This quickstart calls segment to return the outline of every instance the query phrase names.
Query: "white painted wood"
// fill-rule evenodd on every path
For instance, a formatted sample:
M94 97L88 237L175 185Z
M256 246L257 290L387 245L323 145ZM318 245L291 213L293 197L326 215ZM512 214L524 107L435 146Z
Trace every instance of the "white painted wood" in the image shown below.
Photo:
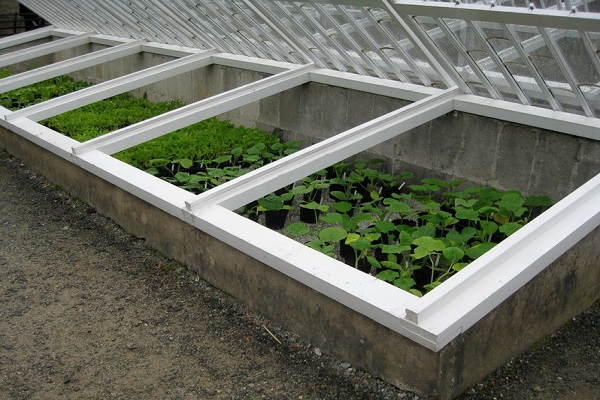
M311 82L319 83L370 93L402 99L410 101L416 101L421 100L429 96L441 94L443 90L430 87L396 81L392 81L378 78L325 69L319 69L311 72L310 76Z
M71 147L78 142L44 126L25 118L17 119L9 122L4 118L0 118L0 126L8 129L22 137L32 142L66 160L71 161Z
M224 208L217 205L204 207L191 214L192 224L201 230L283 273L291 278L308 286L350 308L407 337L431 349L436 348L435 336L417 326L407 322L404 318L404 307L414 301L416 297L406 292L310 248Z
M578 30L593 32L600 32L600 13L572 13L567 10L533 9L499 6L492 7L485 5L468 4L462 3L457 5L453 2L446 3L431 1L407 0L393 0L394 8L404 15L416 15L440 18L491 22L551 28Z
M184 47L176 45L165 44L153 42L145 42L142 45L142 51L152 53L178 58L187 56L191 54L198 54L203 53L208 50L203 49Z
M6 92L17 88L22 87L55 77L73 72L82 69L137 53L141 51L141 41L135 41L129 43L123 44L110 48L87 54L31 70L15 75L0 80L0 93Z
M89 43L91 34L87 33L83 33L72 37L64 38L55 41L16 51L0 56L0 67L2 67L17 63L22 62L38 57L50 54L84 44Z
M600 225L600 175L598 175L469 265L465 269L425 296L414 302L407 309L407 318L437 336L437 349L441 349L461 332L467 329L537 275L545 268L594 229Z
M457 87L453 87L436 96L432 96L416 102L313 145L221 185L207 192L198 195L194 201L187 203L187 209L193 211L211 204L216 204L234 210L254 200L293 182L378 144L451 111L452 107L452 99L460 93Z
M511 28L517 25L564 29L583 32L585 49L592 50L589 32L600 32L600 16L587 13L571 13L566 10L544 10L474 4L437 3L406 0L390 2L382 0L381 6L393 12L402 27L415 30L410 43L425 43L433 64L449 85L460 85L444 91L398 83L365 76L316 69L314 65L297 66L279 61L258 59L236 54L212 55L212 62L276 74L270 77L82 144L33 122L39 116L33 108L16 113L0 108L0 125L97 175L165 211L187 222L320 292L435 351L440 349L520 288L589 232L600 225L600 175L593 179L423 298L418 298L357 271L248 220L230 211L285 185L453 110L524 124L600 141L599 119L463 94L465 85L454 70L445 73L443 56L410 16L417 15L466 21L494 22ZM108 154L309 81L409 99L415 103L349 130L200 195L196 196L112 158ZM0 57L0 62L18 62L94 40L89 32L53 42L53 50L47 53L36 47ZM117 15L107 24L104 40L110 41L110 34L137 35L149 22L139 23L128 14L122 18ZM88 103L118 88L113 82L98 90L90 90L69 99ZM149 43L147 49L182 56L199 51L169 43L170 47ZM372 0L310 0L314 2L365 7L373 6ZM55 8L67 3L59 0L50 0L39 6L52 15L73 10ZM0 41L0 47L10 43L26 43L47 30ZM271 21L281 34L290 35L289 44L301 46L301 42L280 21ZM89 20L74 21L56 16L66 26L87 26L96 15L81 15ZM68 101L61 99L38 106L39 113L64 106ZM84 3L85 12L93 12L97 6L107 16L103 3ZM119 83L126 86L145 76L132 74ZM162 39L171 32L188 32L157 27ZM531 78L515 77L520 86ZM167 69L164 76L170 76L175 70ZM252 0L258 5L267 0ZM119 10L128 10L123 2Z
M217 51L207 51L203 53L191 55L120 77L41 103L19 110L8 116L8 119L26 117L36 122L107 98L125 92L172 77L176 75L194 70L212 64L212 55Z
M52 35L53 29L52 27L45 27L41 28L15 35L7 36L0 39L0 50L8 48L15 46L21 45L37 40L46 38Z
M75 156L71 153L72 161L84 169L141 199L151 204L161 210L182 220L185 218L183 211L186 199L190 197L191 193L145 172L99 151L91 151L84 154Z
M600 121L596 118L586 117L569 113L544 109L538 107L528 106L496 100L483 98L472 95L464 95L454 98L454 109L460 111L473 114L540 128L572 135L596 140L600 140Z
M270 74L275 74L294 69L298 67L298 64L284 62L272 60L259 59L242 55L237 55L226 53L219 53L212 57L215 64L236 68L247 69L254 71Z
M184 127L242 106L307 82L309 78L309 72L315 67L311 65L306 65L243 86L147 120L86 142L73 148L74 153L79 154L95 149L111 154Z

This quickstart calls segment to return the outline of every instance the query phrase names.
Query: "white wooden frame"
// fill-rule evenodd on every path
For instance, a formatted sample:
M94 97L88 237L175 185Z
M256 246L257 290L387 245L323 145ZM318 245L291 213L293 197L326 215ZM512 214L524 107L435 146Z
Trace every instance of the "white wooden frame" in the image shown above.
M434 351L438 351L494 308L600 224L600 175L594 178L430 293L419 298L354 269L236 214L232 210L296 180L451 111L456 110L557 130L565 133L600 140L600 126L597 119L463 94L458 87L443 90L319 68L311 64L299 65L208 51L182 48L145 42L140 48L158 53L183 55L180 59L16 112L0 109L0 124L44 148L179 218L333 299ZM351 129L200 195L196 196L110 157L112 153L195 122L307 82L318 82L411 100L412 104ZM159 79L163 79L211 63L215 63L272 73L271 77L237 88L164 115L103 136L85 143L77 142L40 125L35 121ZM37 74L23 73L0 83L0 88L24 85L50 75L72 70L67 64L43 66ZM71 63L78 66L94 65L116 55L123 49L140 49L139 41L121 45L115 37L113 52L108 50L74 58ZM74 46L82 40L111 39L89 34L73 34L70 44ZM19 60L39 55L38 48L31 51L19 51Z

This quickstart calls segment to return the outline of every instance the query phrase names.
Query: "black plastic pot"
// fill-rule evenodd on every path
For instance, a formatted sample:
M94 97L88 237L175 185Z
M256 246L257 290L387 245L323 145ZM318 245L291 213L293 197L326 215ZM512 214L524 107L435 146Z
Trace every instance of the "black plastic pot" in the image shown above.
M265 225L269 228L275 230L280 230L284 228L286 222L287 216L289 211L284 209L284 210L265 211Z
M317 210L305 208L301 207L300 210L299 217L300 221L306 223L311 224L315 224L317 221L320 214L320 210Z

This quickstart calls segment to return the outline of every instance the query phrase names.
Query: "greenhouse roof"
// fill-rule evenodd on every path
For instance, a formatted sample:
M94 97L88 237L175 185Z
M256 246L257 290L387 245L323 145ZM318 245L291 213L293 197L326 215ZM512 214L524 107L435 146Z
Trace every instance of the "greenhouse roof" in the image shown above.
M167 1L163 0L122 0L107 2L59 0L24 0L23 3L39 14L55 27L202 49L216 49L220 52L298 64L312 63L322 68L438 88L458 87L463 93L556 111L561 111L596 118L600 117L600 1L540 0L530 3L516 0L447 2L404 0L314 0L310 1L246 0Z

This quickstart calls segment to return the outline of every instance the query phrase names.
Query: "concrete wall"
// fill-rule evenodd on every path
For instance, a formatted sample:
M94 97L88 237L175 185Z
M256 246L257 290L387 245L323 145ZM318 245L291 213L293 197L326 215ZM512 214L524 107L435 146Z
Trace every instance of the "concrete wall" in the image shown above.
M0 0L0 14L10 13L14 13L19 11L19 2L16 0Z
M19 4L17 0L0 0L0 14L13 14L19 12ZM9 35L14 34L13 21L12 16L8 15L5 17L0 17L0 37L3 37L5 35ZM16 26L23 26L24 22L23 18L19 18Z
M0 127L0 145L32 168L113 220L132 234L146 239L149 244L168 256L184 262L209 283L242 300L252 309L309 340L314 344L404 389L413 391L432 399L451 399L524 350L594 303L600 292L600 272L596 255L600 229L594 231L506 301L440 351L435 353L359 314L181 221L117 187L13 133Z

